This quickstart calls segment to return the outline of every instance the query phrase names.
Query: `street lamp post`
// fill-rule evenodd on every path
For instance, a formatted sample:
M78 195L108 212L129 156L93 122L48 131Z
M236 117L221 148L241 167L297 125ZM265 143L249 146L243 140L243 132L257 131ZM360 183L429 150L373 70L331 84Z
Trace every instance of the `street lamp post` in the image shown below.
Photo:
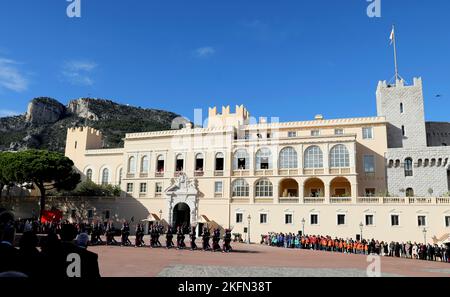
M423 228L422 233L423 231L424 240L424 244L426 244L426 235L427 231L426 228Z
M362 222L361 221L359 225L360 229L360 239L362 242L363 238L363 228L364 226Z
M305 222L306 222L304 217L303 219L302 217L301 224L302 222L302 236L305 236L305 230L304 232Z
M247 239L247 243L249 244L251 243L250 238L250 229L251 215L249 214L247 218L248 222L248 227L247 232L248 234Z

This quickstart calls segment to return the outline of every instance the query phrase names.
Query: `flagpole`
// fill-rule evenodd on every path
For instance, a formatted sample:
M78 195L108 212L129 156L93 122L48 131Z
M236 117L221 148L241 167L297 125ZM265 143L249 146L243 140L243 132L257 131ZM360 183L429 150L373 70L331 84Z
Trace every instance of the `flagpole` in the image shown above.
M398 67L397 58L396 41L395 27L393 24L392 28L393 36L393 42L394 54L395 72L395 76L396 84L399 79Z

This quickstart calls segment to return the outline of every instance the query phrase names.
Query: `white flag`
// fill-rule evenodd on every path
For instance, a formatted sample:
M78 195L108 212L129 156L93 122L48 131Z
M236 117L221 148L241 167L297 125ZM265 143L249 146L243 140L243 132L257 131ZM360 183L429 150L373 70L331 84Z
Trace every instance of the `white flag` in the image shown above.
M395 31L393 27L390 35L390 44L392 45L393 42L395 37Z

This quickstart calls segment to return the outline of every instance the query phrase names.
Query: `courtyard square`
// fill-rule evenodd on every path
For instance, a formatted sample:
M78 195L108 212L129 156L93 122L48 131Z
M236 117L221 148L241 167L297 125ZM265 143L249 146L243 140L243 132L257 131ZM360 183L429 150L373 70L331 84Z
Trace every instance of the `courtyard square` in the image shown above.
M100 274L105 277L245 277L295 277L302 276L325 277L362 277L367 276L366 271L368 264L367 257L363 255L346 254L297 249L291 249L279 248L256 244L251 245L239 243L233 243L234 252L230 253L196 251L146 247L142 248L111 246L93 246L88 249L99 254ZM381 270L382 276L401 276L450 277L450 266L445 263L386 257L381 257Z

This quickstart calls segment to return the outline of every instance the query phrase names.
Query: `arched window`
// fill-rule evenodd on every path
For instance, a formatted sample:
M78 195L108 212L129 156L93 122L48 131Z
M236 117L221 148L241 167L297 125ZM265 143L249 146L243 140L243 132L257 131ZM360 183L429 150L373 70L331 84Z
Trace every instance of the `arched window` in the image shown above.
M86 172L86 178L88 181L92 181L92 177L93 173L92 169L88 169Z
M432 157L430 166L435 166L436 164L436 160L437 159L433 158Z
M258 197L272 197L273 195L273 186L271 182L269 180L265 179L258 180L255 186L255 196Z
M417 166L417 167L421 167L423 163L422 159L418 159Z
M414 190L411 188L407 188L406 191L406 196L409 197L414 197Z
M405 159L404 168L405 176L413 176L413 162L411 158L407 158Z
M298 160L297 153L295 149L291 147L285 147L287 148L283 148L280 152L279 159L279 168L282 169L288 169L297 168L298 166Z
M394 163L394 162L391 158L388 163L388 167L391 168L393 167Z
M204 158L202 153L198 153L195 158L195 170L198 171L203 171L204 169Z
M136 161L135 156L134 158L133 156L129 158L128 163L128 173L133 174L136 172Z
M175 167L176 172L182 172L184 168L184 158L182 154L178 154L176 157L176 169Z
M216 154L215 159L215 170L218 171L223 171L224 169L224 154L220 152Z
M304 157L304 167L307 168L322 168L323 166L323 155L321 149L317 146L310 146L305 150Z
M246 150L244 149L238 149L234 154L233 162L233 166L234 170L244 170L249 169L250 162L249 161L249 156Z
M403 103L400 103L400 113L403 113L404 112L404 108Z
M121 168L120 167L119 174L118 185L121 186L122 180L123 169Z
M238 179L234 181L232 185L232 196L235 197L248 197L249 195L249 185L246 180L242 179Z
M163 155L159 155L157 158L157 173L163 173L165 169L165 164L164 157Z
M109 182L109 171L106 167L105 169L103 169L102 173L102 177L101 184L103 185L107 185Z
M147 173L149 169L149 161L148 156L143 156L141 160L141 172L143 173Z
M330 154L330 167L333 168L337 168L348 167L350 166L349 161L349 154L348 150L345 145L339 144L340 145L336 145L331 149Z
M267 148L263 148L259 150L258 150L256 154L256 169L272 169L272 156L271 151Z

